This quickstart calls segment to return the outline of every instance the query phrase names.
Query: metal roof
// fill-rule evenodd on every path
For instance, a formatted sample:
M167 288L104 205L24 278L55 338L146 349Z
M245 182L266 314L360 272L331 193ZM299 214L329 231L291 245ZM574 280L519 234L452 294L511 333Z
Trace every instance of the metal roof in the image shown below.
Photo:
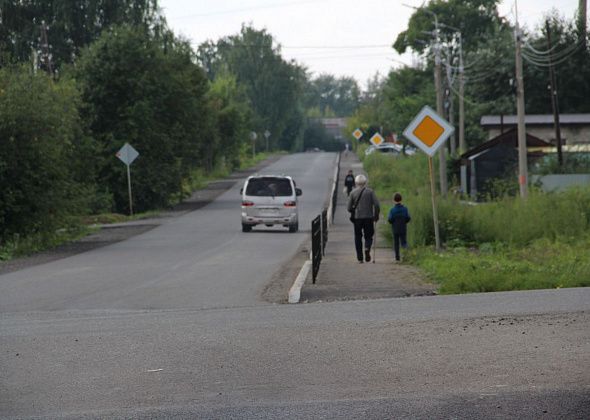
M508 125L517 125L517 116L513 115L506 115L502 116L498 115L483 115L480 121L481 126L500 126L501 124ZM584 114L560 114L560 125L571 124L586 124L590 125L590 113ZM542 115L538 114L525 115L525 124L530 125L553 125L554 119L552 114Z
M460 156L463 159L470 159L475 158L480 155L485 151L500 144L510 145L511 147L518 148L517 129L513 128L467 151ZM526 133L526 144L527 150L532 147L549 147L552 145L539 138L528 133Z

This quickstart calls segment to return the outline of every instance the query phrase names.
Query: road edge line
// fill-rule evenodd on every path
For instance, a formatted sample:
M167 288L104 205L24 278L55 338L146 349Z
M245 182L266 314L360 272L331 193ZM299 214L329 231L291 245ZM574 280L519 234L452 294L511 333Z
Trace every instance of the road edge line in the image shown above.
M307 260L303 265L298 275L289 291L288 299L288 303L292 304L293 303L299 303L301 294L301 290L306 279L308 275L312 265L310 260Z

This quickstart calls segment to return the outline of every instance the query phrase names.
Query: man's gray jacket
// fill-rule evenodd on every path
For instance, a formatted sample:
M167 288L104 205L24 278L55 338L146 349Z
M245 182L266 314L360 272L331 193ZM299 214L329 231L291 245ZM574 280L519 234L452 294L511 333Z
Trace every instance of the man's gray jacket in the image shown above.
M357 187L350 194L347 208L350 213L357 200L358 202L354 216L357 219L378 219L380 211L380 204L373 190L366 186L364 187ZM360 201L357 199L360 195ZM361 194L364 189L364 192Z

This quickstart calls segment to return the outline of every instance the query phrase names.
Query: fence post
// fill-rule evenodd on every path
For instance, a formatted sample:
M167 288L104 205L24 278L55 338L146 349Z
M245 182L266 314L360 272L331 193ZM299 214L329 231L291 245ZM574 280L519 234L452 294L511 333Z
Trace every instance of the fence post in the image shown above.
M317 216L312 222L311 226L312 230L312 280L313 284L315 284L321 261L322 256L321 243L321 216Z
M326 244L328 240L328 219L327 221L328 210L324 209L321 214L321 225L322 237L321 235L322 241L322 255L325 256L325 250Z

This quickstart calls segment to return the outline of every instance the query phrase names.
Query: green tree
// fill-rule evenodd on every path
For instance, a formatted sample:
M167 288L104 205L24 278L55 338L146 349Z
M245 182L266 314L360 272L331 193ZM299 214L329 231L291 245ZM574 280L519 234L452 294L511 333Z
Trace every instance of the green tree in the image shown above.
M408 24L408 29L399 34L394 44L394 48L401 54L409 48L420 53L426 52L427 44L420 42L429 36L424 32L432 32L436 29L434 14L438 20L441 39L451 39L456 27L461 31L463 38L463 48L467 51L475 50L481 42L496 36L505 24L504 20L500 17L497 8L499 0L430 0L427 5L413 13Z
M306 93L306 104L309 109L318 109L321 116L326 117L334 116L345 117L351 115L359 105L360 101L360 89L355 79L350 77L344 77L338 78L329 74L323 74L307 82Z
M165 22L159 14L157 0L29 0L25 1L13 0L0 0L0 54L7 54L14 60L21 62L30 60L32 52L39 54L41 67L45 67L48 58L52 64L54 70L64 63L70 63L78 57L82 48L96 40L104 30L113 25L127 24L144 27L158 33L165 31Z
M530 35L523 50L525 75L525 96L527 112L552 114L551 97L548 89L549 83L549 63L553 63L556 75L560 112L565 113L585 113L590 112L590 103L587 99L590 95L590 50L586 39L581 37L575 20L567 20L554 10L540 21L540 29ZM549 29L551 33L552 47L549 51L545 21L549 21Z
M82 170L83 162L90 163L88 156L81 156L88 151L78 112L79 96L73 81L54 82L44 74L33 74L23 66L0 69L0 240L6 240L14 235L49 234L68 223L71 216L85 211L86 190L81 178L93 176L89 167Z
M210 145L211 157L212 163L222 158L232 169L239 167L243 145L248 138L252 111L247 104L247 100L243 91L238 85L235 77L231 75L219 76L211 85L209 95L212 109L215 111L216 120L217 134L214 145Z
M195 167L207 165L208 134L214 129L214 122L205 96L208 88L205 73L193 62L192 51L188 43L178 40L170 34L155 36L143 29L124 26L113 28L105 33L83 53L76 67L76 76L80 83L85 106L83 115L88 122L92 135L102 148L102 159L99 183L114 193L116 209L120 211L127 210L128 205L124 165L115 158L115 152L127 141L140 152L140 156L133 165L134 201L138 211L162 207L180 198L183 182Z
M272 35L264 30L257 30L249 26L243 26L240 33L223 38L214 45L210 42L200 45L198 52L199 63L204 66L210 78L214 79L219 74L233 74L238 84L243 87L253 111L251 130L261 133L268 129L272 133L271 146L291 150L296 150L298 143L301 147L301 139L304 121L303 114L300 110L303 99L303 93L306 77L304 69L293 62L287 62L282 58L279 46L275 46ZM257 137L262 141L262 135Z

